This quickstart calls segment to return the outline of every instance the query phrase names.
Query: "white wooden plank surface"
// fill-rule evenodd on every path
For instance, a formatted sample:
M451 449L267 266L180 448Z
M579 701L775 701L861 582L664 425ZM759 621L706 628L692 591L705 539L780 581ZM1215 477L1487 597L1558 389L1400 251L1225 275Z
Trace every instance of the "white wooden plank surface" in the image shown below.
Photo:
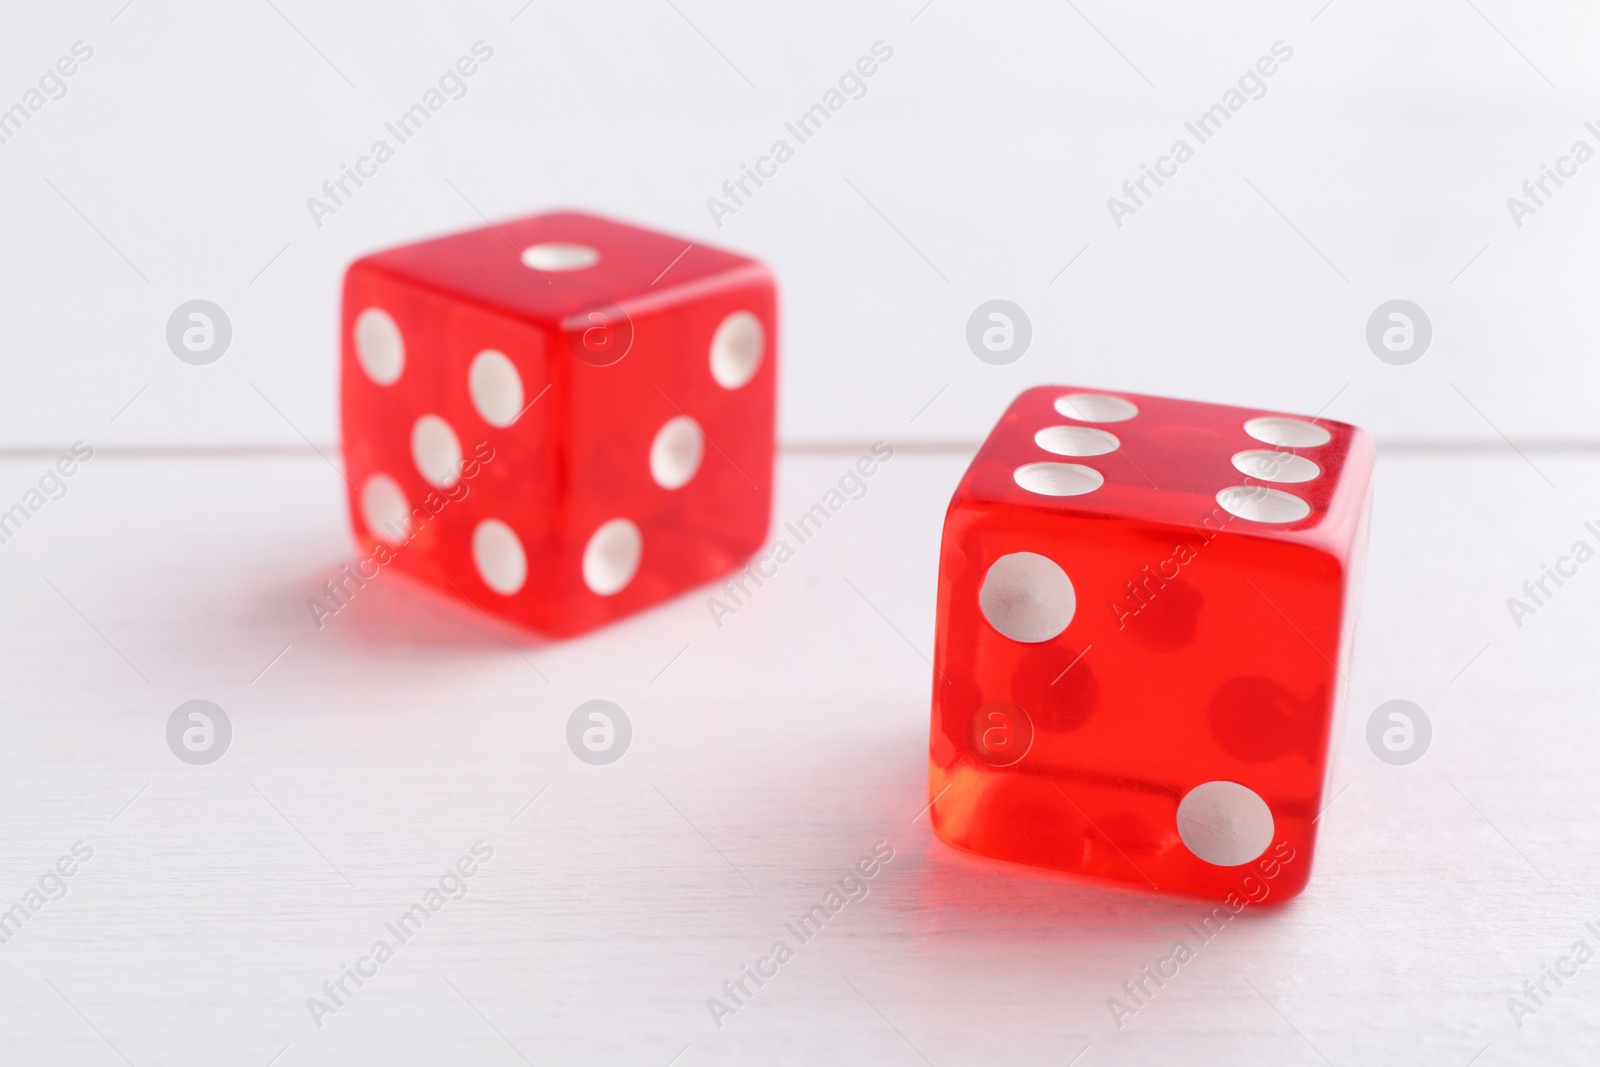
M0 950L0 1062L92 1064L782 1063L1125 1064L1592 1063L1600 1038L1600 963L1590 963L1518 1030L1506 999L1599 924L1594 631L1600 564L1588 565L1518 631L1503 602L1599 518L1600 459L1591 454L1408 455L1381 459L1367 598L1335 786L1309 891L1288 906L1248 908L1119 1030L1106 1002L1208 910L1196 902L1107 889L959 855L931 838L923 809L935 549L942 510L965 459L903 451L735 616L714 627L702 592L588 638L557 646L497 633L476 616L383 574L318 633L303 603L350 556L336 472L316 457L94 459L1 550L0 908L19 900L77 840L94 854ZM479 839L494 857L319 1030L306 1005ZM1432 750L1408 768L1380 764L1361 738L1367 712L1392 696L1420 702L1436 726ZM580 701L614 699L634 722L633 748L612 766L585 766L565 747L564 723ZM165 748L171 709L199 696L226 708L236 735L220 763L191 768ZM802 946L784 930L880 840L895 856L821 934ZM805 509L854 457L843 451L785 458L778 517ZM797 953L719 1030L705 1004L780 937ZM0 462L0 504L19 498L47 461L32 455Z

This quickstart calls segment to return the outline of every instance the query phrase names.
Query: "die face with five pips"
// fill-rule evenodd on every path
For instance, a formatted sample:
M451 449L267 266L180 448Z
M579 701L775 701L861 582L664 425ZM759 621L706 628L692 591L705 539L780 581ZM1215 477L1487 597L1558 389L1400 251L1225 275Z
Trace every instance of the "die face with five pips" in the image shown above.
M552 637L581 634L735 570L764 542L772 508L777 347L776 289L769 271L751 259L577 212L525 218L376 253L353 263L345 277L341 331L341 420L350 509L367 576L392 567L474 607Z
M1040 387L1023 393L1002 416L958 486L947 513L940 559L930 770L933 827L942 840L977 853L1164 891L1223 898L1269 882L1280 899L1300 891L1309 876L1316 818L1323 802L1330 733L1344 690L1364 547L1374 449L1366 433L1343 423L1219 405L1065 387Z

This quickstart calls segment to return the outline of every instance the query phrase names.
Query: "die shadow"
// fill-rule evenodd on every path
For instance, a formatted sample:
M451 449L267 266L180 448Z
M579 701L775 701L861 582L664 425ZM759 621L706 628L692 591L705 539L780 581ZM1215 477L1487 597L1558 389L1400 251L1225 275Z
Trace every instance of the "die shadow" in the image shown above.
M522 652L542 651L562 643L540 635L502 618L489 615L471 602L449 597L404 574L382 570L359 586L348 580L341 589L338 574L324 567L281 576L267 596L274 604L295 603L297 618L307 635L332 643L366 647L384 646L437 650L450 654L464 651L497 649ZM335 596L324 586L333 576Z

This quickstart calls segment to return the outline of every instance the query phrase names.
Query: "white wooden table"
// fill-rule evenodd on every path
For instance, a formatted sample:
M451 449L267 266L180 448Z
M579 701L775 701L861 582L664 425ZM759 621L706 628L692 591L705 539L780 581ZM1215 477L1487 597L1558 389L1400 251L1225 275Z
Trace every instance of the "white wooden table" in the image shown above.
M703 591L577 642L542 645L383 574L318 632L304 603L352 555L337 473L312 453L95 457L0 550L0 730L0 909L20 901L79 840L94 852L0 947L0 1063L203 1065L620 1063L1149 1064L1593 1063L1600 1054L1600 962L1589 962L1518 1028L1506 1000L1600 924L1595 625L1600 563L1587 565L1518 630L1504 603L1600 517L1600 457L1593 453L1425 452L1383 456L1353 687L1310 889L1287 907L1248 909L1118 1030L1106 1003L1209 909L1198 902L1102 888L959 854L933 839L924 816L929 673L938 526L965 455L905 449L736 615L714 626ZM1435 725L1431 751L1410 767L1381 764L1365 747L1366 715L1396 696L1419 702ZM608 767L580 763L564 741L568 715L594 697L616 701L633 722L632 749ZM164 731L173 708L199 697L225 708L234 737L220 762L192 767L169 752ZM880 841L894 856L821 933L802 945L784 930ZM857 455L846 447L784 456L778 519L806 509ZM402 945L387 929L479 841L494 854ZM718 1029L706 1005L782 937L796 953ZM382 938L396 950L320 1025L306 1005ZM0 463L0 507L22 497L56 453L16 453Z

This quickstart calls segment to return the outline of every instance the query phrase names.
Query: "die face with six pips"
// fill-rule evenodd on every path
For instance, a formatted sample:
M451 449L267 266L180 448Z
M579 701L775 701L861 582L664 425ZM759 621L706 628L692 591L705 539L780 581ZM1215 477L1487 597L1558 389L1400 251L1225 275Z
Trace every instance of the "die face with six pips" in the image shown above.
M1368 435L1347 424L1219 405L1046 386L1023 393L1008 409L978 453L951 500L942 537L930 760L932 823L941 839L972 852L1149 888L1223 898L1268 864L1280 898L1300 891L1309 873L1333 719L1343 694L1364 545L1374 450Z
M572 212L526 218L376 253L354 263L346 274L342 315L341 418L353 529L375 567L393 568L484 611L553 637L583 633L731 572L764 542L771 513L777 350L776 289L769 271L750 259L620 223Z

